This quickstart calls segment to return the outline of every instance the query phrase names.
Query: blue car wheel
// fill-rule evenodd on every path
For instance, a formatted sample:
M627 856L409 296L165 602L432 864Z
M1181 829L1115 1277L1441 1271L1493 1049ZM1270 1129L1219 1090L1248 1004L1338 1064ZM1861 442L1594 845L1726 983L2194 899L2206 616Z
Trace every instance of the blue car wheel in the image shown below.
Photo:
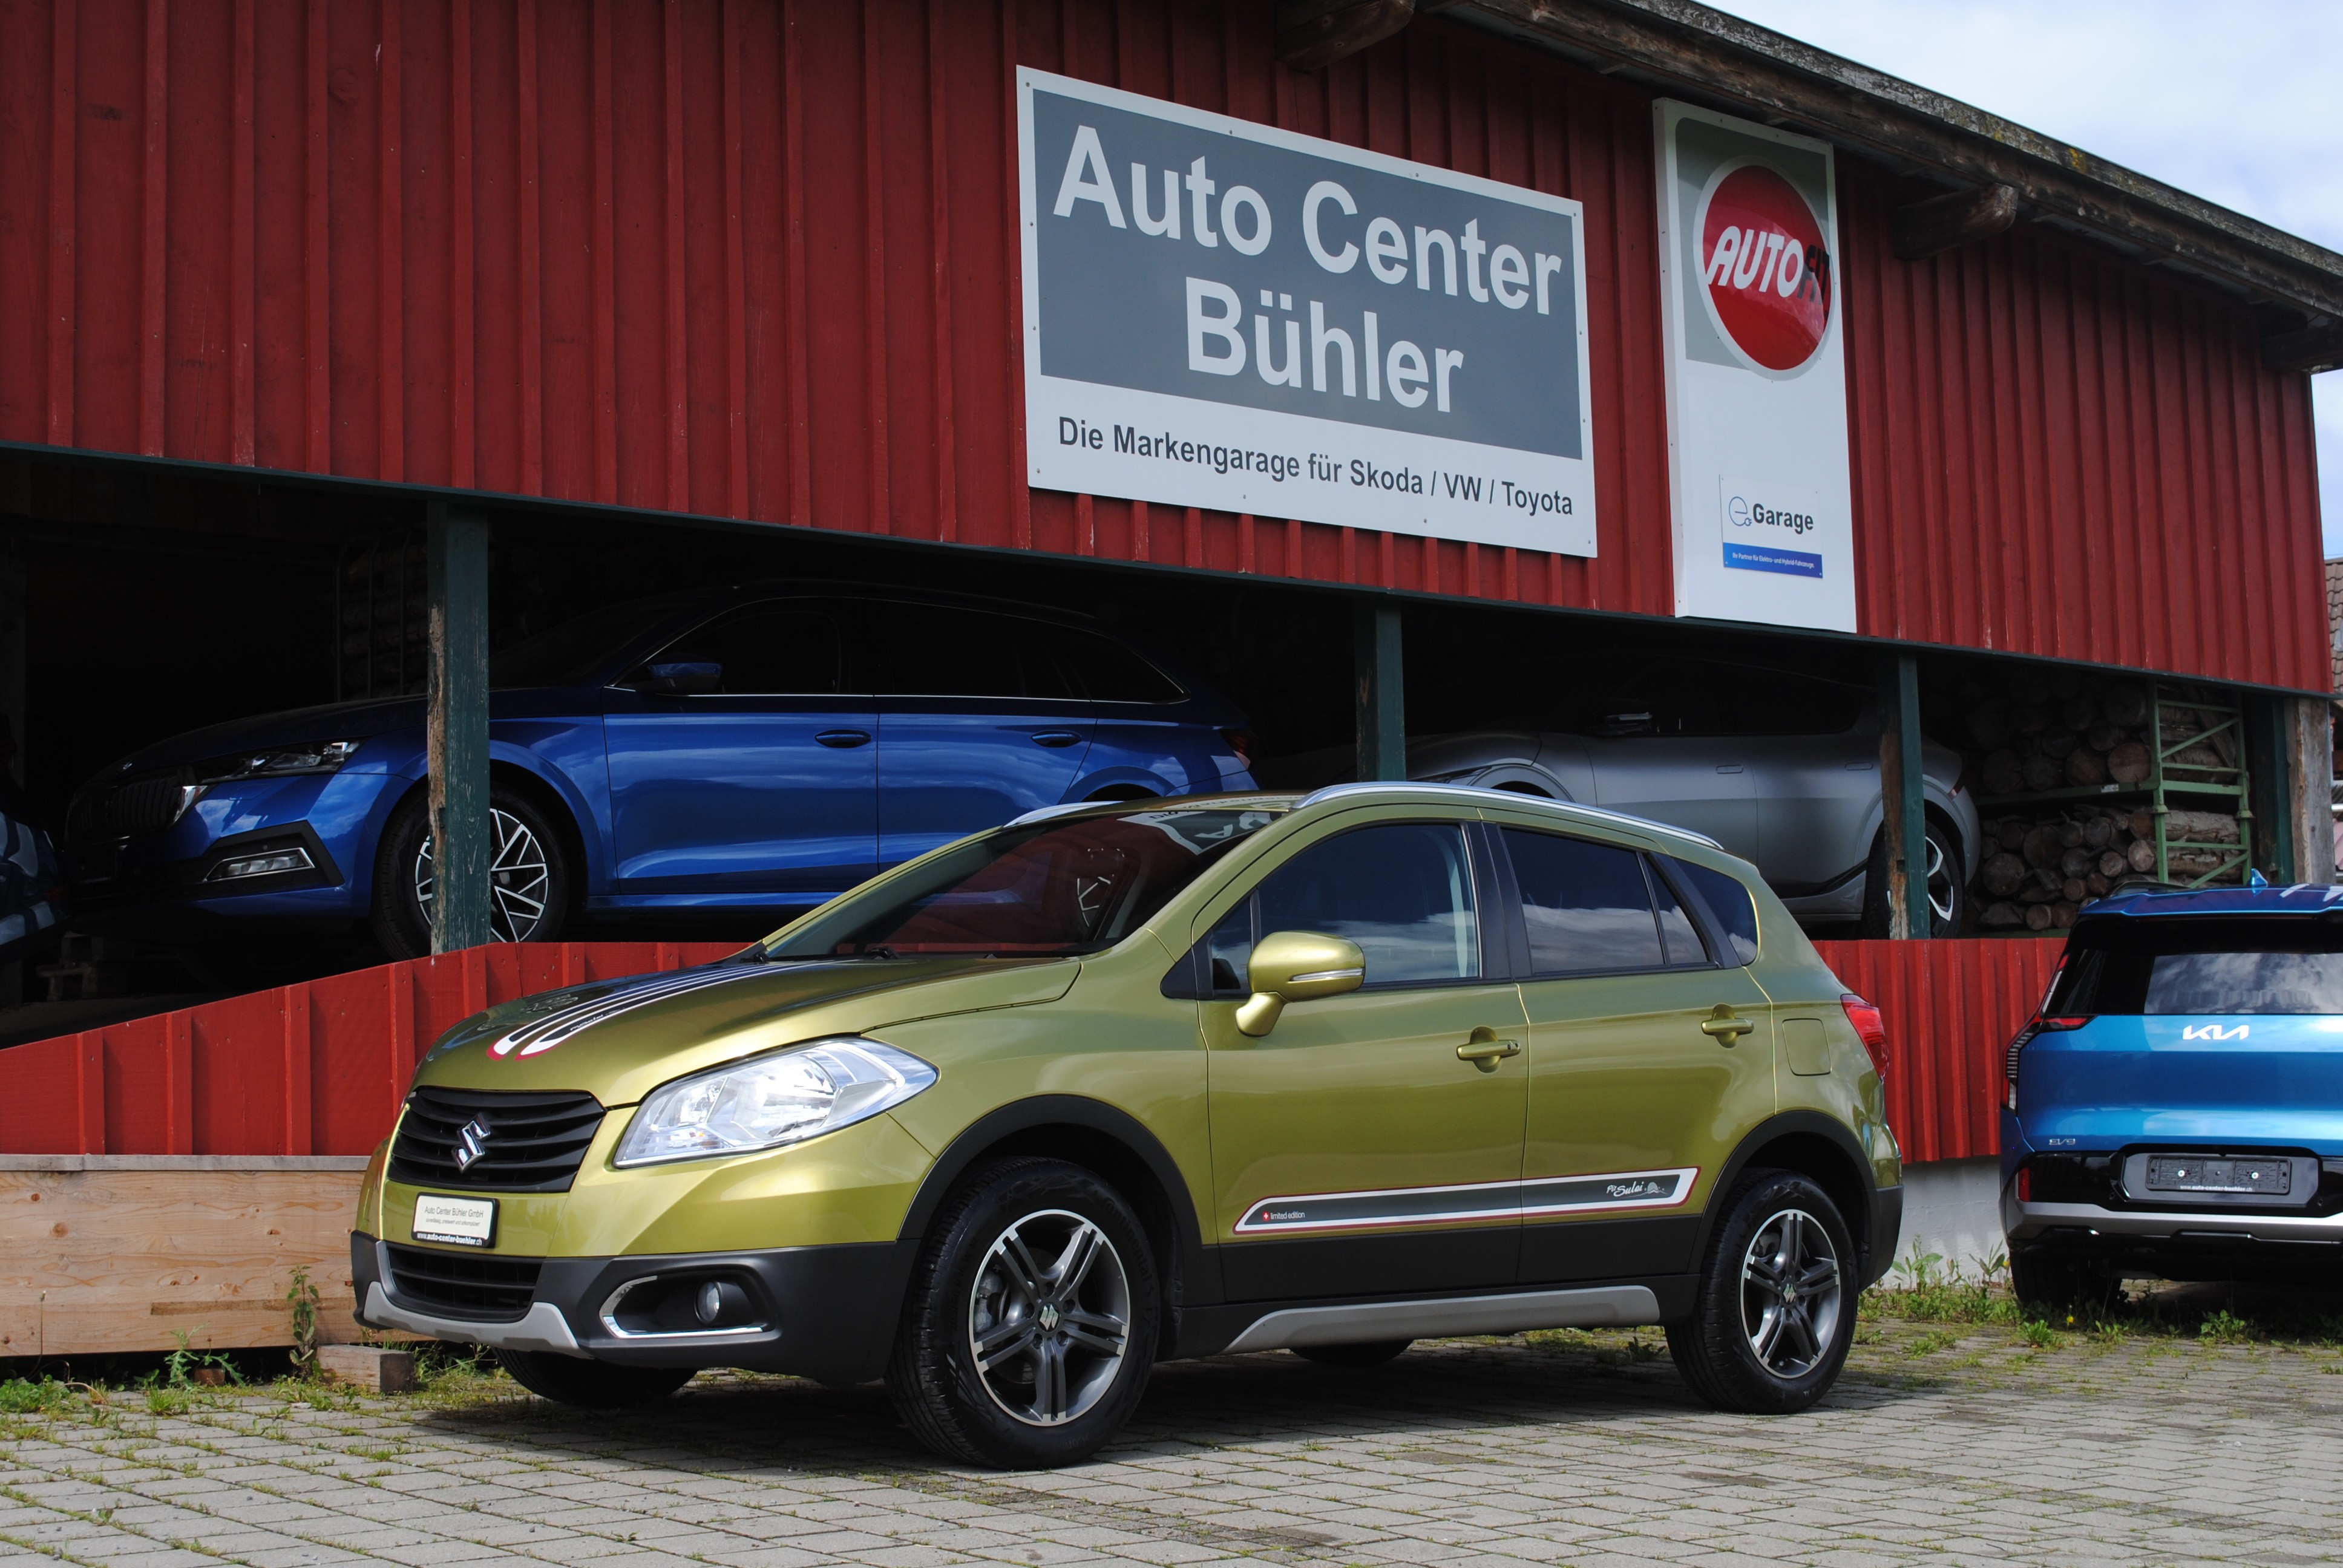
M516 791L499 787L492 790L491 928L495 941L548 941L558 940L570 910L573 878L562 839L537 806ZM431 951L431 906L436 894L435 859L426 793L419 791L398 808L383 836L374 879L371 924L379 944L393 958L419 957Z

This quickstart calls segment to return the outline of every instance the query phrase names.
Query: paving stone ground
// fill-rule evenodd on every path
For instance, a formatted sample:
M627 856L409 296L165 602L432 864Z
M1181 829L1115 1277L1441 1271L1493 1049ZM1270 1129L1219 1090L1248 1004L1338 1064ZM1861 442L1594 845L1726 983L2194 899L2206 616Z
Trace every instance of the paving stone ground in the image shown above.
M1132 1428L1094 1462L1058 1473L993 1473L939 1462L914 1445L877 1389L830 1390L785 1379L705 1378L652 1412L585 1415L519 1395L500 1380L436 1398L302 1397L291 1387L222 1395L158 1415L137 1394L0 1422L0 1556L129 1565L539 1563L919 1568L954 1563L1172 1565L1234 1561L1492 1568L1536 1563L2343 1563L2343 1355L2330 1343L2246 1344L2071 1336L2037 1352L2010 1329L1867 1322L1846 1378L1816 1411L1778 1420L1720 1415L1694 1402L1648 1332L1427 1344L1376 1372L1337 1372L1276 1352L1161 1367Z

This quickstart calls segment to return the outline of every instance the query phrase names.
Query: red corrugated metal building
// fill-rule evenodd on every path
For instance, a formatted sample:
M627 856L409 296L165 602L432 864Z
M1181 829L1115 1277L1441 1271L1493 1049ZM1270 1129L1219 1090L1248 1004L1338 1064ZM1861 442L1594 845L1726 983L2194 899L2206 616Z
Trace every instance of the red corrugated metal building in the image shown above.
M299 540L275 496L407 522L450 496L504 518L778 526L929 544L907 569L947 572L953 546L1496 605L1668 618L1674 610L1655 206L1654 101L1674 96L1826 139L1837 148L1859 638L2193 677L2245 687L2282 730L2296 696L2330 686L2308 374L2338 358L2343 259L1985 116L1679 0L1421 0L1412 25L1316 71L1292 68L1292 5L1200 0L4 0L0 38L0 514L48 540L129 522L199 554L210 508L242 507L220 538ZM1014 72L1026 65L1583 202L1600 545L1594 559L1033 489L1024 482ZM1916 260L1913 213L2005 192L2003 217L1973 223ZM2327 779L2295 769L2280 817L2324 822ZM2009 980L1988 956L1948 981L1998 999ZM136 518L96 515L141 483Z

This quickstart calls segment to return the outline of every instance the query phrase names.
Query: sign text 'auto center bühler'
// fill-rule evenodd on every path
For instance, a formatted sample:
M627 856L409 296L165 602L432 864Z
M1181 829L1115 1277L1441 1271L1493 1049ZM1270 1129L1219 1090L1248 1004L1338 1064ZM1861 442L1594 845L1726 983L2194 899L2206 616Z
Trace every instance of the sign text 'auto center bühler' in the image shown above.
M1029 478L1037 487L1588 556L1595 554L1582 216L1577 203L1027 69L1019 72Z

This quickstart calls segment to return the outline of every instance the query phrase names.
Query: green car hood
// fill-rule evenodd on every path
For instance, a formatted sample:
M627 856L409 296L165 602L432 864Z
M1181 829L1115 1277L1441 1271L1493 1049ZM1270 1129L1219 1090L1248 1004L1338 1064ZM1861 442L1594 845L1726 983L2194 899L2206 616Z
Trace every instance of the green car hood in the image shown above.
M435 1044L415 1076L417 1084L478 1090L585 1091L607 1106L629 1105L670 1079L716 1064L819 1037L865 1033L912 1020L1051 1001L1065 994L1081 970L1079 960L931 959L726 962L697 969L567 988L498 1005L458 1025Z

